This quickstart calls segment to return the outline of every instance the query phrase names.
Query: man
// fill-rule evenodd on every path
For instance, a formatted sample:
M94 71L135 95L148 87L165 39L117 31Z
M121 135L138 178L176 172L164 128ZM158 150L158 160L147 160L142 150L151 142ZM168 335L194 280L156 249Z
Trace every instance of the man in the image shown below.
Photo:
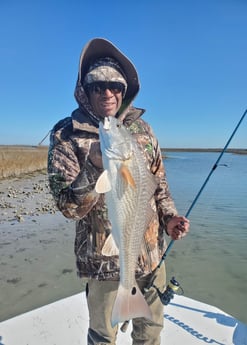
M137 72L131 61L109 41L97 38L90 41L83 50L80 58L79 73L75 91L75 97L79 105L78 109L74 110L71 116L60 121L52 130L48 161L48 168L50 187L58 208L65 216L76 220L75 252L79 277L88 277L87 298L90 318L88 333L88 344L92 345L101 344L115 344L117 327L111 328L111 312L117 291L119 278L119 259L117 255L109 257L101 254L106 240L111 232L111 225L108 219L104 195L97 194L94 189L97 180L103 170L100 148L98 127L100 122L107 116L114 116L119 117L136 139L151 172L158 179L158 185L151 202L155 214L146 231L144 240L146 249L141 251L136 270L137 281L150 307L152 314L153 321L142 318L133 319L132 344L160 345L160 335L163 325L163 306L154 288L146 289L151 281L163 292L165 285L165 269L163 264L160 269L155 270L165 249L164 231L175 240L184 237L189 229L189 221L184 217L178 215L169 191L160 150L158 143L149 125L140 118L145 110L136 108L131 105L139 90L139 82Z

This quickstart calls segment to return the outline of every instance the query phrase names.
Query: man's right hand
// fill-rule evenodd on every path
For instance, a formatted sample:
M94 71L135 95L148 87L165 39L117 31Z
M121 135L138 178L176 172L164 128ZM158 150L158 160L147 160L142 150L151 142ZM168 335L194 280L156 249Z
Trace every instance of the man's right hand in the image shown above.
M102 158L102 154L100 148L100 143L98 142L93 142L91 145L88 158L91 162L96 168L101 169L103 168Z

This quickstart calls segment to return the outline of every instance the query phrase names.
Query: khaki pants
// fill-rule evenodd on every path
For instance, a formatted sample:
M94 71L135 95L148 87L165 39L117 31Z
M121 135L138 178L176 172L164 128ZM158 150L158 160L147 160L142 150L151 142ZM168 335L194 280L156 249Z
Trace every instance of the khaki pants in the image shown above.
M87 298L89 314L88 345L103 345L108 344L115 345L118 328L118 326L112 328L111 323L111 313L117 292L119 282L113 281L99 281L95 279L90 279L87 286ZM140 288L144 294L146 300L150 307L153 318L153 322L144 318L137 318L132 320L133 328L131 335L133 340L133 345L160 345L160 333L163 327L163 306L154 288L150 288L146 293L144 289L153 277L151 274L144 279L137 281ZM153 283L163 292L165 287L165 281L166 277L164 263L157 272Z

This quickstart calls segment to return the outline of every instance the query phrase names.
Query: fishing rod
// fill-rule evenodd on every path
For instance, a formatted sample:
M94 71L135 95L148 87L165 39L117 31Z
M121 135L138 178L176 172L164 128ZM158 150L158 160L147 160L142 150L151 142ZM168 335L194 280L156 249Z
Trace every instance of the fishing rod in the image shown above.
M223 155L227 149L230 143L247 113L247 109L246 109L238 123L228 140L215 163L209 173L196 196L193 201L186 214L184 215L187 219L198 200L201 194L208 182L211 176L218 166L219 163ZM176 240L171 240L165 252L162 257L158 266L159 269L161 265L164 262L172 247L175 241Z
M222 157L239 127L247 113L247 109L246 109L238 123L220 154L218 158L213 166L204 182L201 187L199 191L194 199L185 216L187 219L190 214L205 187L214 171L215 171ZM183 290L179 283L179 282L176 281L175 277L172 277L172 278L168 284L166 289L163 293L154 285L153 285L153 281L151 281L148 288L152 287L153 286L155 288L158 294L161 301L163 305L168 305L170 301L174 296L174 294L183 294ZM175 241L176 240L171 240L157 267L158 270L167 257Z
M148 291L151 287L155 288L163 305L168 305L170 301L174 296L174 294L183 294L183 289L173 276L167 286L167 287L163 293L153 284L155 274L145 290ZM187 219L190 214L201 194L208 182L211 176L217 167L223 155L227 149L230 143L239 127L247 113L247 109L246 109L238 123L220 154L218 158L210 171L210 172L202 185L199 191L194 199L185 216ZM158 270L167 257L171 249L174 244L175 240L171 240L158 265L156 270ZM126 332L130 320L126 320L120 328L122 332Z

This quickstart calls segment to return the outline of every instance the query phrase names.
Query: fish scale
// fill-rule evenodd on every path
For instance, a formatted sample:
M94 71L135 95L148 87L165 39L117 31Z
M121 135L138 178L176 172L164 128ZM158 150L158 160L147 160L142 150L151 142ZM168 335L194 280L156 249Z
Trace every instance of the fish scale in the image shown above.
M147 167L147 163L134 137L125 126L112 116L104 119L104 124L100 123L99 129L100 141L104 171L97 181L95 189L97 193L105 193L108 210L108 216L112 226L112 235L119 250L120 272L120 281L116 298L113 308L111 321L113 326L120 322L138 317L144 317L152 319L151 312L135 280L135 274L138 257L140 254L144 235L153 214L150 201L157 186L155 178L150 172ZM111 249L108 253L112 253Z

